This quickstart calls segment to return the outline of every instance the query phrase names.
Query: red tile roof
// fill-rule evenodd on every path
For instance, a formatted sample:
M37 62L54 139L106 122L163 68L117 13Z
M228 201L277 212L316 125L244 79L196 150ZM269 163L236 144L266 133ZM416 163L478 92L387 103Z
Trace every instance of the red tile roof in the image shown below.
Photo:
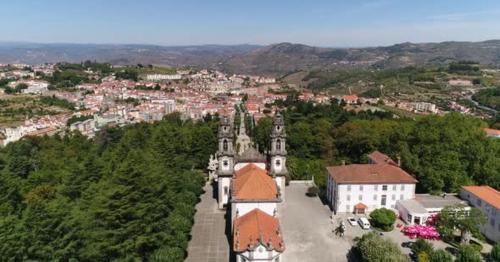
M398 166L387 164L354 164L350 165L332 166L327 167L330 176L334 179L336 183L343 184L395 184L406 183L410 184L417 183L417 180Z
M467 191L473 194L477 197L481 199L485 202L494 207L498 209L500 209L500 192L493 188L489 186L463 186L462 188L466 191Z
M378 151L374 151L368 155L368 157L372 162L380 164L385 163L396 165L398 164L388 156Z
M483 131L489 136L500 136L500 130L489 128L483 128Z
M237 171L233 179L232 188L232 196L233 200L278 200L278 191L276 183L273 178L268 175L267 171L261 168L254 164L248 164L241 169Z
M261 244L270 250L275 250L279 252L283 252L285 248L278 219L269 215L262 211L256 208L250 212L240 217L235 219L233 231L233 250L236 252L243 252L247 250L251 250L257 247Z
M357 204L353 207L356 209L365 209L368 207L366 205L360 202L360 203Z
M358 100L358 96L356 95L345 95L342 97L342 101L343 100L347 102L356 102Z

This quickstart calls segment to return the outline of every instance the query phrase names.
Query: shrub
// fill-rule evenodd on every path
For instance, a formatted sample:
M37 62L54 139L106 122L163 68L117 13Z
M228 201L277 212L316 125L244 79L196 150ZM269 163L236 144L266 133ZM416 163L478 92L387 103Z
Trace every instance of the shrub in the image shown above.
M411 245L411 248L413 256L418 257L420 257L422 253L423 253L427 254L427 258L433 251L433 247L431 243L423 239L419 238ZM417 260L420 261L420 259Z
M317 196L319 192L320 191L318 187L314 186L310 186L307 190L307 196Z
M364 235L356 241L355 250L359 255L363 261L388 261L399 262L408 261L407 257L403 255L400 249L396 244L389 240L384 239L374 232L371 232Z
M381 209L376 209L370 213L370 217L371 219L372 225L385 231L388 231L392 230L393 225L396 219L396 215L393 211L386 208L379 208Z
M431 253L429 256L429 262L453 262L453 257L451 254L444 250L440 249L441 250L436 250L432 252Z
M500 262L500 244L495 244L497 245L494 245L489 255L490 262L491 261L498 262Z
M474 247L470 245L461 245L459 248L457 257L456 261L459 262L481 262L482 260L481 254Z

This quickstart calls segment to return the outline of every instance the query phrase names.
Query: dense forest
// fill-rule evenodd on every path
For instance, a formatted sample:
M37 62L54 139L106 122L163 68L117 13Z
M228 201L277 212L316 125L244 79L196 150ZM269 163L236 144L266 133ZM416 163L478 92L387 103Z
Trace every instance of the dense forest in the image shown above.
M194 123L181 121L177 115L169 115L162 121L152 124L138 124L123 128L114 128L103 130L92 141L77 133L53 137L31 138L12 143L0 150L0 244L0 257L6 261L109 261L113 260L126 261L146 260L151 261L180 261L184 259L195 207L205 179L200 170L205 167L208 156L216 150L217 119Z
M289 155L288 166L292 179L309 179L313 176L320 187L324 188L326 181L325 166L340 164L343 160L347 163L367 163L366 155L375 150L383 152L394 158L401 157L403 168L419 180L417 191L434 193L447 192L457 192L462 185L473 184L486 184L500 189L500 141L486 137L480 128L487 125L481 120L456 113L450 113L443 117L437 116L424 116L413 119L393 118L392 114L384 112L363 112L357 113L345 111L337 102L327 105L315 105L309 102L302 102L290 98L277 104L283 106L288 138L287 143ZM254 138L262 151L267 150L269 145L268 134L271 129L272 120L268 118L259 119L254 131Z

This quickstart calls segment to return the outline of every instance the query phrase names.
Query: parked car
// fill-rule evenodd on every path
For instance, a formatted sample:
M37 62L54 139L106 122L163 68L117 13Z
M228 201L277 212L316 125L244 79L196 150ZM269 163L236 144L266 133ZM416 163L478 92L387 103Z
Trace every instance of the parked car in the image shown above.
M347 219L350 225L352 226L356 226L357 222L355 218L353 217L348 217Z
M367 218L363 217L361 217L360 219L359 217L358 223L360 224L361 228L366 229L370 229L371 226Z

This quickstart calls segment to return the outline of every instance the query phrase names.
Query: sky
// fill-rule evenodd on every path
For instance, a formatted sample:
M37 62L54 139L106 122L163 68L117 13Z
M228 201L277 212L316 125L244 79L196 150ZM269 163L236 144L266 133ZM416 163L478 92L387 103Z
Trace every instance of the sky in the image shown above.
M0 1L0 42L75 43L137 44L180 45L219 44L269 44L283 42L299 43L318 46L341 47L358 47L388 45L405 42L478 41L493 39L500 39L500 0L494 0L325 0L157 0L17 0L13 1Z

